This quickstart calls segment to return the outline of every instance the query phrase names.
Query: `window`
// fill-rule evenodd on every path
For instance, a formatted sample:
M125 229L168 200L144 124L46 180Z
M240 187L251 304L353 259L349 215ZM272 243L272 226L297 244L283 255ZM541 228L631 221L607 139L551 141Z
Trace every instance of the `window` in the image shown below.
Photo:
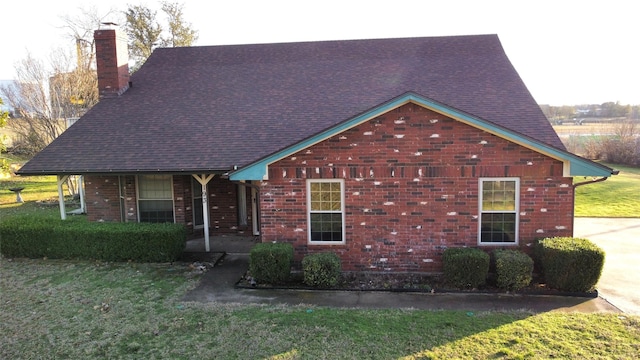
M138 203L140 222L150 222L155 223L170 222L174 222L173 205L172 179L171 175L142 175L138 177Z
M479 201L480 205L479 244L517 244L518 240L519 178L480 178L480 197Z
M344 243L344 181L340 179L333 179L329 180L307 180L307 188L308 222L309 242L325 244L330 243Z

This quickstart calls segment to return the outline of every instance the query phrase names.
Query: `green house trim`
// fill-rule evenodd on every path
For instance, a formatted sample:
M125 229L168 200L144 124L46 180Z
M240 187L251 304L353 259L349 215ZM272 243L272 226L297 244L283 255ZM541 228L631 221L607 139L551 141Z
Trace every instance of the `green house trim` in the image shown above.
M553 158L560 161L564 164L563 169L564 176L579 176L608 177L616 172L612 169L594 162L530 138L512 130L501 127L489 122L413 93L407 93L401 96L330 128L248 165L229 174L229 178L234 181L247 180L267 180L268 169L269 165L358 125L408 103L414 103L469 125Z

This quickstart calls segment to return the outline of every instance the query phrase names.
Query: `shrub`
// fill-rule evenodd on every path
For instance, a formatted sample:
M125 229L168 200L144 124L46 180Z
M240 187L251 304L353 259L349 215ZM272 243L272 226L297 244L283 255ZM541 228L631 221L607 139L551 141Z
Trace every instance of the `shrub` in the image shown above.
M520 251L514 250L494 250L493 253L495 261L496 281L496 285L500 288L510 290L517 290L527 286L531 283L534 264L533 259L528 255Z
M302 259L302 264L304 283L310 286L319 287L331 287L337 285L340 279L341 273L341 262L339 257L334 253L327 252L323 253L309 254Z
M485 252L476 248L447 248L443 254L443 272L446 281L452 285L461 288L476 288L486 283L490 262L490 256Z
M568 237L554 237L540 240L540 259L546 284L550 287L560 290L582 292L593 290L600 277L604 263L605 254L603 250L587 239Z
M169 262L177 259L183 252L186 239L186 231L183 225L177 224L119 223L75 222L56 219L46 219L29 216L18 216L5 219L0 224L0 236L2 240L1 253L8 257L19 257L38 258L43 257L61 259L91 259L108 261Z
M293 258L293 246L288 243L259 243L252 247L250 254L249 270L251 274L257 282L264 283L275 284L284 282L289 278L291 271L291 265Z

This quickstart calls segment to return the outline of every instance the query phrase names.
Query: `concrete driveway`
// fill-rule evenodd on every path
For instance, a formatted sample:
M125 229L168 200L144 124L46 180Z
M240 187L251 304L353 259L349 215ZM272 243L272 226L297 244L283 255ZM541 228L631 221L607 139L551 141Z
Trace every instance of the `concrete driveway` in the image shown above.
M589 239L605 251L605 262L602 275L597 286L600 296L624 312L632 314L640 315L640 218L575 218L574 229L574 237L579 237Z

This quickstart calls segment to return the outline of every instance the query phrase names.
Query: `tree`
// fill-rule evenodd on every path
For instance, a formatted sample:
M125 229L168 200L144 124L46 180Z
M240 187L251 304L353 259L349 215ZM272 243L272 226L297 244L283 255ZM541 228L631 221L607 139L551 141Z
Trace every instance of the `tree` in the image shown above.
M65 15L61 17L63 23L62 28L66 30L68 36L72 42L76 49L77 69L83 68L87 70L93 69L95 64L95 44L93 36L94 31L100 28L101 24L107 22L106 19L112 19L111 22L121 23L123 19L114 19L122 13L115 9L111 9L101 16L95 7L85 8L78 8L80 14L75 16Z
M60 48L51 54L48 63L33 58L30 54L16 65L16 81L10 86L3 86L0 90L11 106L15 109L16 117L9 120L9 124L16 135L14 143L15 150L28 155L32 155L41 150L63 132L66 128L66 119L79 117L98 101L97 76L91 69L75 68L73 55Z
M4 127L6 126L8 117L9 117L9 113L6 111L0 110L0 128ZM1 97L0 99L0 105L3 105L4 103ZM1 144L0 146L0 150L3 151L4 151L4 149ZM1 106L0 108L1 110Z
M184 23L183 14L183 5L175 3L162 2L162 9L168 17L168 37L164 38L163 45L167 47L184 47L191 46L198 38L198 34L196 30L191 29L191 24Z
M184 4L172 3L163 1L161 10L164 12L167 18L167 26L166 30L156 19L157 12L145 6L139 5L130 6L125 13L126 20L125 29L129 38L129 54L130 58L134 63L131 68L131 72L135 72L140 67L157 47L177 47L190 46L194 44L198 37L197 32L191 28L191 24L185 22L183 15Z
M0 88L0 92L11 107L15 110L16 116L9 120L9 125L17 136L14 142L14 151L29 155L35 154L47 145L66 129L66 120L80 117L98 102L97 75L95 69L95 52L92 32L99 27L105 17L120 13L112 9L103 16L99 16L96 9L80 9L80 16L72 17L67 15L61 18L73 46L67 49L55 49L45 61L34 58L29 54L15 66L17 76L13 84Z
M2 98L0 98L0 128L6 127L7 121L9 117L9 112L1 110L1 105L4 105ZM10 164L4 157L0 161L0 174L4 174L4 173L8 172ZM6 151L5 141L6 137L5 135L0 135L0 154Z
M152 53L153 49L160 44L162 29L161 25L155 20L157 12L153 11L148 8L141 5L136 5L128 8L125 14L126 18L125 30L129 37L129 57L134 63L131 70L136 71Z

